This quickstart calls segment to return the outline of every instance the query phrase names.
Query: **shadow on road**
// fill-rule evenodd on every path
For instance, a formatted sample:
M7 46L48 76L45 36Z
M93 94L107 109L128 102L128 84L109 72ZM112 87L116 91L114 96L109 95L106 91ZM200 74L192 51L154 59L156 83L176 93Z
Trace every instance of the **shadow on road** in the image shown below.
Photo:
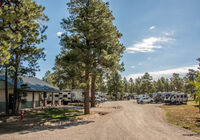
M87 124L92 123L95 121L77 120L76 121L72 121L67 123L63 122L60 122L60 124L58 123L54 125L56 126L50 125L41 126L31 127L33 128L29 127L25 127L25 123L23 127L20 127L16 128L16 126L9 124L6 125L10 125L12 126L9 126L9 130L8 127L4 126L0 125L0 135L7 134L16 133L14 132L19 132L19 134L23 134L22 135L35 132L42 131L46 130L53 131L57 129L66 129L72 126L84 125Z
M20 116L1 116L0 119L0 135L13 133L18 132L20 132L20 134L26 134L31 132L35 132L39 131L48 130L52 131L56 129L64 129L73 126L82 125L87 124L92 122L93 121L89 121L83 120L83 112L79 110L62 108L43 108L45 109L41 109L33 110L25 112L24 118L23 121L20 120ZM10 119L8 118L12 118L11 121L6 121Z

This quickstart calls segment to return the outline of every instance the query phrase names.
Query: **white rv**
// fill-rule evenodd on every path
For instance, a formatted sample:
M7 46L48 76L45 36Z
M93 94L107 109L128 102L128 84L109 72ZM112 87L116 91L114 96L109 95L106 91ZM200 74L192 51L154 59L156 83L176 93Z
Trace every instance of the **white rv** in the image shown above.
M61 104L62 99L63 97L62 98L62 93L54 93L53 95L53 99L55 104ZM49 105L52 101L52 93L48 93L47 96L47 102Z
M187 102L188 100L188 95L186 93L182 93L172 92L167 94L166 93L164 100L165 103L176 104L182 104Z
M70 102L72 102L72 90L66 90L62 92L62 101L64 105L66 105Z
M71 93L71 101L74 102L84 102L84 95L82 90L72 90Z

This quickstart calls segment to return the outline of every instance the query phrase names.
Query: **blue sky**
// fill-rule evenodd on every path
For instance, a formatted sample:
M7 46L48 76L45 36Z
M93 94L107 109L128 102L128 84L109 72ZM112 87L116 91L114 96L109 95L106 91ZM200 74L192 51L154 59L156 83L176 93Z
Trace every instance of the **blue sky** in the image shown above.
M116 19L114 23L123 35L121 41L125 46L127 48L122 59L125 64L125 70L122 74L122 76L131 77L141 76L145 72L149 72L156 78L162 76L160 75L169 76L174 72L178 72L184 74L188 68L197 68L197 63L196 59L200 56L200 8L199 9L200 1L198 0L109 0L111 9ZM40 46L45 48L46 52L46 61L39 61L41 71L37 73L37 77L42 78L47 70L51 70L55 62L55 56L59 54L60 49L59 40L57 36L58 32L63 32L60 26L61 19L69 16L67 10L66 3L70 0L60 0L56 1L50 0L47 1L43 0L37 0L38 3L46 7L45 12L51 20L47 23L48 27L47 34L48 39L42 44Z

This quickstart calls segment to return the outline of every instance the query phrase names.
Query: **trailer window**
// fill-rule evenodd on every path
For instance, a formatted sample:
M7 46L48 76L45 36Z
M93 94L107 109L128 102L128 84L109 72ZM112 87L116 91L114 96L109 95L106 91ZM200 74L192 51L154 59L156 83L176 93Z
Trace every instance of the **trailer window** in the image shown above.
M55 97L59 97L59 95L55 95Z
M183 98L183 95L181 95L181 98Z
M68 95L70 94L69 92Z
M179 98L179 95L177 95L177 98Z
M68 96L67 95L63 95L63 97L67 98Z

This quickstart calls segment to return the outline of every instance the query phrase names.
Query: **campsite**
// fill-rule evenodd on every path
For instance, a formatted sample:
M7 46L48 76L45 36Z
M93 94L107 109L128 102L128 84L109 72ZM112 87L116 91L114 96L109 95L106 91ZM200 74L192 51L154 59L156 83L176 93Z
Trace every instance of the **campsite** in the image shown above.
M99 140L200 140L200 42L199 35L200 31L199 0L72 0L0 0L0 140Z

